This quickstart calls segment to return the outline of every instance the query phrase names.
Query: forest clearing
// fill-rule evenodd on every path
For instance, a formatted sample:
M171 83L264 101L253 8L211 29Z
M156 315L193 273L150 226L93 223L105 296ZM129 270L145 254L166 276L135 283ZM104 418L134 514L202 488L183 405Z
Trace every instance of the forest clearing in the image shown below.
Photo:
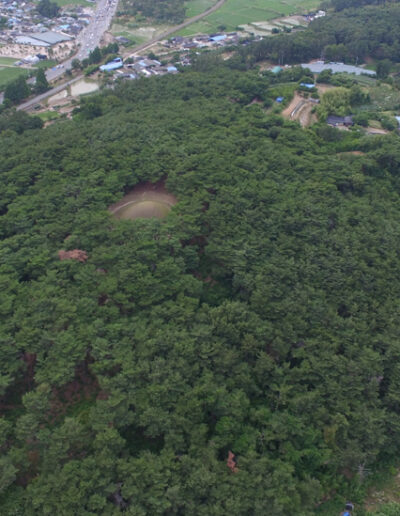
M169 212L172 206L177 203L176 197L167 191L162 181L155 184L147 182L137 186L120 200L109 208L110 212L118 219L128 219L133 220L139 218L164 218Z

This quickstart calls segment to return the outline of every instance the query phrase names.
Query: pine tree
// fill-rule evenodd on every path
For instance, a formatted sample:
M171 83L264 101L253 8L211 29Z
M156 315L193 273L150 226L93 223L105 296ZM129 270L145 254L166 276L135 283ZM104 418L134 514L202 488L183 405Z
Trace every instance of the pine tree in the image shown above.
M41 67L37 72L36 75L35 92L38 93L42 93L48 90L49 89L49 85L44 71Z
M9 100L13 103L16 104L28 97L30 93L30 89L28 85L24 76L21 76L14 80L10 82L6 87L4 94L4 99Z

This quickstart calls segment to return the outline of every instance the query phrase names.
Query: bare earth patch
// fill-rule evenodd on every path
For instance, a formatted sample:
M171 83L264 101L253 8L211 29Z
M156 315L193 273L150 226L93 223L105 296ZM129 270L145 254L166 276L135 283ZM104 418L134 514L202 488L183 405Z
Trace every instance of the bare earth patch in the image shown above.
M368 127L365 129L367 134L376 134L383 135L388 134L389 131L383 129L372 127Z
M347 156L351 155L360 156L364 156L365 154L365 152L354 150L356 151L349 151L343 152L336 154L339 156Z
M282 116L283 116L290 119L292 113L298 104L304 99L296 92L292 100L288 106L282 111Z
M328 84L317 84L316 87L318 91L319 94L322 94L331 89L335 88L335 86Z
M303 128L311 124L312 120L312 110L315 105L310 100L306 99L296 92L292 100L288 106L282 111L282 116L290 120L297 120Z
M399 472L393 477L380 489L371 489L365 502L365 508L367 513L379 510L380 506L392 502L400 503L400 474Z
M116 218L133 220L139 218L164 218L168 213L173 205L177 203L176 197L167 191L163 182L153 183L146 182L138 185L130 192L124 196L121 200L109 207L109 211L114 214Z

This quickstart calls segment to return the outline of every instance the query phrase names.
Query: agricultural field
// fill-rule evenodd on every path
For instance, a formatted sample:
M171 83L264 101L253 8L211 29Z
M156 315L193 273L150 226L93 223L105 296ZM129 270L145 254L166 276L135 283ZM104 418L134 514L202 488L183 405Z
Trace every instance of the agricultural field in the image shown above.
M13 66L16 61L18 61L14 58L6 57L0 57L0 66L4 66L2 65L9 66Z
M185 1L186 13L186 18L190 18L197 15L202 13L211 7L216 3L216 0L190 0L186 2Z
M45 60L43 60L34 65L35 68L42 68L46 69L51 68L57 65L57 61L49 59Z
M400 91L387 84L382 83L378 86L377 84L372 87L369 87L369 93L371 100L371 104L365 107L369 110L376 111L396 111L400 110Z
M307 12L319 6L319 0L248 0L246 3L241 0L227 0L222 7L199 22L188 27L179 32L180 35L189 35L199 33L210 33L218 31L223 27L227 30L235 30L238 26L248 24L254 22L262 22L286 16ZM196 3L202 0L195 0Z
M144 25L137 23L133 21L124 21L121 18L116 20L116 22L112 24L111 30L110 32L115 36L122 36L131 40L133 44L140 44L149 41L166 30L169 27L166 25Z
M7 66L9 67L2 67L0 63L0 91L1 91L6 87L7 83L17 78L18 76L23 75L28 75L26 69L23 69L15 67Z

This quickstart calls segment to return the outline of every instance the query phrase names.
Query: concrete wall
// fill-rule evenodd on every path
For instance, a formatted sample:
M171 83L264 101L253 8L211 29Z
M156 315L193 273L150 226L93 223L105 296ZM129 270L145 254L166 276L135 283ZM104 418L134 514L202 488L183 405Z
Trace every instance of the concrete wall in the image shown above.
M0 56L14 57L19 59L23 59L29 55L43 54L51 58L58 60L66 59L69 55L72 49L75 49L75 41L66 41L50 47L20 44L13 43L0 46Z

